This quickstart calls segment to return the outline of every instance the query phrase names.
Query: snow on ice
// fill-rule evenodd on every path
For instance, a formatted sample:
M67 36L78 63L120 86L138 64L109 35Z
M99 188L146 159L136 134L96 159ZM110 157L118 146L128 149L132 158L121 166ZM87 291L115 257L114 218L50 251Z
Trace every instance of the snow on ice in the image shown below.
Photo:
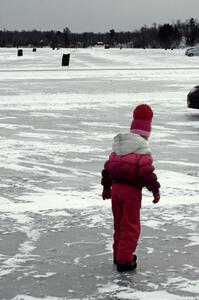
M0 299L5 300L124 299L199 300L199 265L198 261L199 239L199 173L198 150L199 111L188 109L186 103L186 95L193 86L198 84L199 61L197 57L184 57L184 50L167 51L163 50L113 49L67 49L71 54L71 64L69 68L61 68L61 56L66 50L39 49L35 54L29 49L24 49L24 56L19 58L16 54L16 49L1 49L0 54L0 192ZM161 185L161 202L154 207L150 193L144 190L142 209L142 234L137 251L138 259L138 268L136 272L127 274L118 274L112 264L112 233L113 229L110 202L101 200L100 172L111 148L112 139L115 134L129 130L133 106L145 102L149 103L155 111L152 136L150 142L154 158L154 162Z

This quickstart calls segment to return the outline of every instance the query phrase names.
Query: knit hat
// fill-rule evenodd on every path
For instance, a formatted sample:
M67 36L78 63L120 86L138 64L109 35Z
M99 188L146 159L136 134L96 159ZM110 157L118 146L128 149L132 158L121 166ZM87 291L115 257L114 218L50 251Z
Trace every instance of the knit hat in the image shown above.
M130 131L137 134L147 137L149 137L151 132L151 126L153 115L153 111L151 107L149 105L145 104L140 104L134 109L133 114L133 119L131 124Z

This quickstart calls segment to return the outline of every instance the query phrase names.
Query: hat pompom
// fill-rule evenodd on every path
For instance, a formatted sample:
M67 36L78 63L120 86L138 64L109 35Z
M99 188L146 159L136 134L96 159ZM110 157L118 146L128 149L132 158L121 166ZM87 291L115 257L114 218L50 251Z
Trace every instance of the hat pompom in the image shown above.
M138 105L135 109L133 113L133 117L134 119L145 120L152 120L153 116L153 112L150 106L146 104L142 104Z

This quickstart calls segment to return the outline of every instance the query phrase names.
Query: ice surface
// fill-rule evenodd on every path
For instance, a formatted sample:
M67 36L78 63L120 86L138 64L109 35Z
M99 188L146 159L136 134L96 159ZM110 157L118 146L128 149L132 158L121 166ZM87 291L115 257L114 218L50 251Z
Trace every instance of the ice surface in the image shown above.
M112 299L145 299L180 300L199 299L198 280L199 271L198 256L199 171L198 148L199 111L187 109L186 98L187 94L192 87L198 84L199 61L197 57L188 58L184 54L184 50L167 51L159 49L144 50L140 49L62 49L53 51L49 49L40 49L34 54L31 49L24 49L24 57L17 57L15 49L0 48L0 55L0 192L0 294L2 300L15 300ZM128 132L134 106L143 102L151 104L154 110L153 130L150 143L154 158L154 162L161 185L161 202L153 206L151 194L144 189L142 208L142 235L137 249L138 261L138 270L132 274L118 274L112 264L112 234L113 228L110 201L101 201L100 172L110 151L113 136L120 132ZM71 53L70 68L61 67L61 57L66 51Z

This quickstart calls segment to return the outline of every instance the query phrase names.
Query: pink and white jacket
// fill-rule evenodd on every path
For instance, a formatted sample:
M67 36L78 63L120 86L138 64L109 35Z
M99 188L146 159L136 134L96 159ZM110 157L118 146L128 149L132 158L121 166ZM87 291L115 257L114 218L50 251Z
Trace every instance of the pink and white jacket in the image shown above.
M113 151L110 155L108 161L105 162L104 168L102 171L102 178L101 183L105 189L109 189L113 183L120 183L124 184L131 185L139 189L145 187L154 194L159 192L160 185L154 172L155 169L153 165L153 161L150 149L149 150L148 142L144 138L137 134L131 133L124 134L119 134L115 136L113 141L112 148Z

